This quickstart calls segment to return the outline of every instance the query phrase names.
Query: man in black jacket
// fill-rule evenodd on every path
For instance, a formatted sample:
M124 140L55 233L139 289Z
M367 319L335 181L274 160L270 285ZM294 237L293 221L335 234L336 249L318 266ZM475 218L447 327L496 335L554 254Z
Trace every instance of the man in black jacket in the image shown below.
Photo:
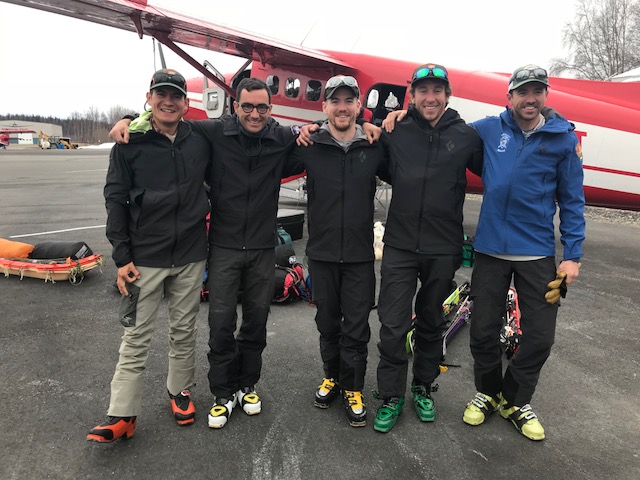
M142 401L143 377L157 311L163 296L169 300L170 349L167 387L175 419L179 425L193 424L195 417L195 408L190 398L190 389L194 384L195 367L196 317L199 309L200 291L207 254L207 244L205 220L209 206L203 182L209 164L210 154L208 142L179 119L188 109L185 78L174 70L164 69L153 74L147 101L151 108L151 129L142 134L133 134L128 145L114 145L111 152L104 194L107 208L107 236L113 247L112 256L118 268L117 284L122 296L120 319L125 328L119 352L120 356L111 385L111 398L106 422L95 427L86 438L100 443L133 436Z
M439 374L439 366L442 356L442 335L445 325L442 310L442 301L449 293L454 275L461 263L463 236L463 206L466 184L466 168L480 174L482 158L482 143L477 133L462 120L456 111L447 108L451 90L447 70L439 65L427 64L417 68L413 73L411 85L412 104L406 117L388 137L390 148L390 173L393 192L384 235L384 255L381 268L381 285L378 310L381 323L379 348L380 358L377 372L379 395L383 402L376 415L373 429L387 433L395 424L402 411L407 381L408 357L405 346L406 334L411 325L412 303L418 278L421 284L415 302L415 344L411 390L417 415L422 422L434 421L436 409L431 394L435 389L433 382Z
M237 99L234 103L235 113L220 120L191 123L197 131L201 131L213 146L213 169L210 177L211 221L209 240L209 323L210 329L209 376L210 388L215 398L207 420L211 428L222 428L227 422L235 406L239 404L247 415L254 415L261 412L261 400L254 388L261 376L263 350L266 346L266 324L273 293L278 200L281 178L302 172L302 168L288 159L295 144L295 129L278 125L271 117L271 96L268 86L261 80L247 77L237 85ZM241 286L242 290L242 321L239 332L235 334L237 319L236 307Z
M309 238L306 249L312 283L312 298L317 307L316 322L320 337L320 349L325 376L315 395L315 406L326 409L341 393L348 420L352 426L364 426L366 422L366 407L362 399L367 355L367 345L370 338L369 313L374 303L375 283L373 241L373 207L377 175L387 180L388 164L385 149L381 143L370 144L361 127L355 123L360 110L360 91L355 78L348 76L334 76L326 82L323 106L327 119L317 132L310 136L313 145L294 150L293 158L299 160L307 173Z

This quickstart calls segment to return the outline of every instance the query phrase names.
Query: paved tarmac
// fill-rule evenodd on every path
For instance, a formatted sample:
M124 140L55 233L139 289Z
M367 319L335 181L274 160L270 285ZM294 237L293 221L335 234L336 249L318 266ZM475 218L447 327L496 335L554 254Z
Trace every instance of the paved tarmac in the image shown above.
M116 273L104 231L106 217L102 192L108 160L107 150L48 151L10 148L0 152L0 238L75 228L79 230L14 238L32 244L47 240L84 241L107 260L101 268L89 272L81 285L0 276L0 391L4 393L0 421L0 479L47 479L118 478L165 479L183 476L196 479L318 479L345 478L374 479L613 479L640 479L639 284L639 226L608 222L607 218L590 220L581 276L561 306L555 344L532 403L547 431L547 440L532 443L497 415L479 427L466 426L461 419L464 407L474 394L467 328L462 329L449 348L447 361L461 365L438 377L440 389L435 395L439 415L433 424L420 424L409 401L395 429L386 435L373 431L375 375L379 321L375 310L369 319L372 329L365 397L371 415L365 428L350 428L339 403L324 411L313 407L312 396L322 376L313 308L304 302L272 306L262 380L257 387L263 399L263 413L252 418L236 410L225 429L209 430L205 416L212 400L207 383L207 303L199 313L198 366L194 399L199 412L194 426L178 427L171 417L165 385L168 346L166 308L162 308L147 368L143 410L134 439L103 445L84 440L89 429L104 419L122 329L116 318L118 295L112 286ZM481 200L472 195L467 199L465 230L472 235ZM306 234L293 245L299 257L303 257ZM463 267L456 276L459 282L470 278L471 270ZM384 209L378 208L377 218L384 218ZM283 208L296 208L288 199Z

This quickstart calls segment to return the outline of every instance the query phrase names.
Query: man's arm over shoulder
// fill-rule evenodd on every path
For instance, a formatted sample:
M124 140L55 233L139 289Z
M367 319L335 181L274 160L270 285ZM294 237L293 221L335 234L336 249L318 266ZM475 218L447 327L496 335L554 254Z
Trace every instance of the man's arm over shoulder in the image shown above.
M195 131L199 133L205 137L209 142L212 142L218 129L222 128L224 118L229 117L229 115L225 115L220 118L216 119L190 120L183 120Z
M487 125L489 121L489 118L484 118L467 124L471 127L476 131L482 140L484 140L484 136L486 135L487 131Z
M378 148L382 149L383 155L383 159L380 164L376 173L377 176L383 181L391 185L390 167L391 169L390 152L389 139L386 133L383 131L379 141L380 144Z
M301 146L297 146L294 138L293 148L289 152L285 161L282 176L282 178L286 178L304 173L305 169L304 165L303 154L304 153L303 149L308 148L314 148L313 146L307 147Z
M297 146L296 140L300 131L300 127L296 125L286 126L281 125L274 120L271 127L275 136L280 143L284 146L286 154L281 177L286 178L304 173L304 164L300 148L307 148Z
M272 125L273 131L277 139L293 151L296 146L296 140L300 132L300 126L296 125L288 125L290 126L281 125L276 121L274 120Z
M483 141L479 134L472 126L469 130L469 135L473 136L472 145L472 149L471 156L467 165L467 168L473 173L478 176L482 175L483 162L484 154L484 146Z

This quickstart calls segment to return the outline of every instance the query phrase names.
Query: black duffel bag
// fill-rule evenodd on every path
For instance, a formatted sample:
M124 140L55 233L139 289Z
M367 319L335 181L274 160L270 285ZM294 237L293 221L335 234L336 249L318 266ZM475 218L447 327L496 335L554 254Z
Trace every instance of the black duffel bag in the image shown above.
M70 258L73 260L78 260L89 256L93 254L93 252L89 246L84 242L47 241L36 244L34 250L29 254L29 258L34 259L63 259Z

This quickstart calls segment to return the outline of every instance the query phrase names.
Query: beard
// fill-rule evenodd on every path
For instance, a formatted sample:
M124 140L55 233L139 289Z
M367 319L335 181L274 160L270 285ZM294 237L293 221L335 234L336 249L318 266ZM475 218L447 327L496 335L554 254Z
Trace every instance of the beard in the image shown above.
M347 131L352 127L354 123L354 119L353 117L349 117L348 121L339 121L339 122L334 119L330 121L331 125L338 131L343 132ZM340 117L344 120L346 120L346 118L344 117Z

